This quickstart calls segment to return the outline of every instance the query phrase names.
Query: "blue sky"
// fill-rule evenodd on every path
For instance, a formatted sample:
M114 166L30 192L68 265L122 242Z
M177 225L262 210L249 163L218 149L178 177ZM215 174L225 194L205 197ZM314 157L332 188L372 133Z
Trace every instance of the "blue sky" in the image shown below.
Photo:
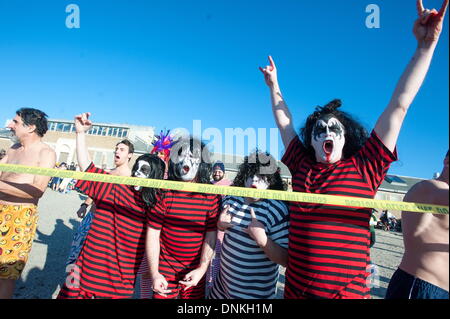
M51 118L72 119L75 114L90 110L93 121L154 126L159 129L182 127L192 130L193 120L201 120L202 129L213 127L224 133L226 128L274 128L268 90L258 69L268 63L267 55L272 55L277 63L281 88L293 114L296 128L300 128L316 105L323 105L335 98L343 99L342 109L351 113L370 130L387 104L399 78L414 52L417 43L411 31L416 15L415 1L358 0L354 1L325 0L319 1L280 0L276 2L256 0L241 1L229 0L187 1L114 1L74 0L70 1L0 0L0 124L13 117L17 108L25 106L43 109ZM448 42L448 18L446 18L443 33L428 75L405 120L398 143L399 161L392 165L390 173L428 178L442 169L442 161L449 145ZM68 29L64 23L68 14L64 9L72 2L80 7L80 29ZM380 28L366 28L366 6L376 3L380 9ZM423 0L426 7L441 7L441 0ZM279 140L279 154L278 159L284 148Z

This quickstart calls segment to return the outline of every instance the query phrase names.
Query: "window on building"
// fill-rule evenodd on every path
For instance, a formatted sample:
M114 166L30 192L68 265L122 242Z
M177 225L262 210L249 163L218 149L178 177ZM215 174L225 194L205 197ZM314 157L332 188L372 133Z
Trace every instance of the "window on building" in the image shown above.
M122 135L119 137L125 138L123 137L127 137L128 133L128 130L127 129L123 129L122 131Z
M108 131L109 128L107 127L103 127L102 126L100 135L105 136L107 135Z
M112 128L110 129L110 133L109 135L113 137L116 137L118 132L118 128Z
M97 135L98 134L99 126L93 126L88 132L88 134L95 135Z
M55 122L49 122L49 131L56 131L56 129L57 123Z
M67 123L64 123L63 126L62 131L65 132L70 132L71 124Z
M63 131L64 123L57 123L56 130L57 131Z

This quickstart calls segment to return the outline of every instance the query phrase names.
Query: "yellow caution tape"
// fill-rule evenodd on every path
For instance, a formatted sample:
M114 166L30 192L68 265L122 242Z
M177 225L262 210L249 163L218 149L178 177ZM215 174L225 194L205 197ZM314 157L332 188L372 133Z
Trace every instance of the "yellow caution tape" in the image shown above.
M92 173L36 167L22 165L4 164L0 164L0 171L55 177L120 184L154 188L158 188L183 191L224 195L230 195L242 197L273 199L277 200L342 206L371 208L393 210L439 214L449 214L449 207L445 206L417 203L382 200L369 199L345 196L341 196L309 193L293 192L273 190L260 190L252 188L248 188L229 186L224 186L164 180L160 180Z

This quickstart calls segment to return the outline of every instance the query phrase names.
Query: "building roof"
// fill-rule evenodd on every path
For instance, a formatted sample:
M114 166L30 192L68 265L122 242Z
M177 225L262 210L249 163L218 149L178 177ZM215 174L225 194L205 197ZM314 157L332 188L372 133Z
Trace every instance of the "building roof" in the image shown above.
M425 179L420 178L403 176L397 175L388 174L379 188L378 191L384 191L394 193L406 194L412 186L419 182L423 181Z
M128 128L128 129L133 126L132 125L124 124L106 123L95 122L93 125L100 126L113 127ZM72 120L59 119L49 118L48 121L51 122L68 123L73 124L74 122L73 118Z

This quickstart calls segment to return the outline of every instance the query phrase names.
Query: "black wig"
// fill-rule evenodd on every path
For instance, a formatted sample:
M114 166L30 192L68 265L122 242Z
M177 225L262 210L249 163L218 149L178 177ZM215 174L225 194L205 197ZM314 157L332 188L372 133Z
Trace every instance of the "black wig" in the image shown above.
M138 169L139 165L138 164L140 160L145 161L149 163L150 169L150 173L148 177L150 179L164 179L165 163L155 154L144 154L137 158L133 166L132 171L132 177ZM142 198L149 207L153 207L156 202L156 196L158 189L153 188L143 187L141 191Z
M194 156L202 158L201 160L196 177L196 183L209 184L212 171L211 155L209 150L204 143L197 139L193 137L179 139L174 145L173 144L171 151L168 171L169 179L172 180L178 181L182 180L177 169L176 169L179 157L183 149L187 148L191 151Z
M233 186L240 187L245 187L245 182L249 177L258 176L266 179L269 185L268 189L275 190L284 190L283 183L279 171L280 171L276 166L276 159L267 152L263 153L257 150L244 158L244 162L240 164L238 172L233 182Z
M311 144L311 138L314 126L318 120L327 115L329 116L333 116L339 120L344 127L345 133L345 142L343 150L343 158L345 159L350 157L360 150L368 138L369 136L367 131L359 122L352 118L352 116L345 112L337 110L342 104L340 99L336 99L323 106L317 106L314 113L307 118L305 126L300 129L300 137L306 149L307 153L315 159L315 151Z

